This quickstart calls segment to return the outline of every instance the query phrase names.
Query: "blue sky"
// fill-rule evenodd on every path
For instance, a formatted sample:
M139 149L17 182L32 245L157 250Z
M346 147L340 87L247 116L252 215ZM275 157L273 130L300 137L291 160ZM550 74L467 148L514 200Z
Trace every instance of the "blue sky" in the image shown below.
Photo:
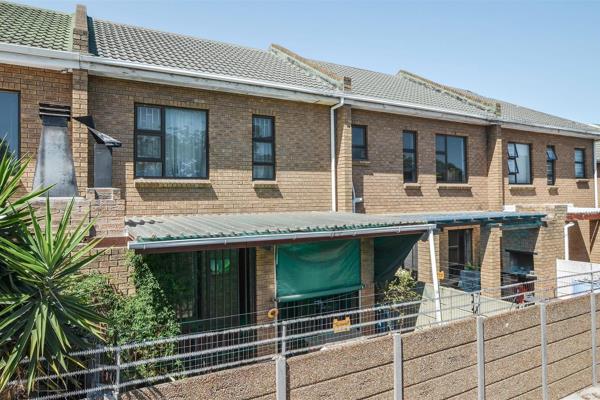
M422 75L430 79L582 122L600 122L600 1L396 1L215 1L79 0L88 7L88 14L93 17L265 49L272 43L278 43L304 56L389 73L402 69ZM16 0L22 3L71 12L78 1L51 0Z

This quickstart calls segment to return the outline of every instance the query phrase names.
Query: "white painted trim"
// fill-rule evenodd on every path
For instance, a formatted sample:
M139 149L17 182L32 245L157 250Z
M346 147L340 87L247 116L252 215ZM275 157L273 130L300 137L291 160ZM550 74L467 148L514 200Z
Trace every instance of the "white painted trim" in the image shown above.
M274 234L237 236L213 238L206 238L175 240L169 240L142 242L132 241L128 242L128 248L135 250L145 250L205 246L218 245L255 244L259 246L263 243L273 242L279 240L289 240L291 241L305 239L331 239L353 237L357 238L374 235L401 234L406 232L423 231L435 228L435 224L419 224L415 225L407 225L372 228L356 229L337 231L327 231L305 232Z
M570 255L569 246L569 229L575 225L573 222L570 222L564 225L564 256L565 260L569 260Z
M434 236L434 231L432 227L428 233L428 237L430 257L431 265L432 279L434 291L434 298L435 308L436 322L442 322L441 307L440 288L439 284L437 262L435 249Z
M530 132L534 132L557 135L590 139L596 139L600 138L600 133L596 133L588 131L584 131L572 129L558 128L558 127L535 124L524 124L499 120L502 128L518 130Z
M489 120L477 115L457 112L433 107L426 107L415 104L402 102L388 101L376 98L361 96L353 96L345 95L346 103L351 105L355 108L378 112L382 112L398 114L425 118L446 120L449 121L480 125L490 125Z

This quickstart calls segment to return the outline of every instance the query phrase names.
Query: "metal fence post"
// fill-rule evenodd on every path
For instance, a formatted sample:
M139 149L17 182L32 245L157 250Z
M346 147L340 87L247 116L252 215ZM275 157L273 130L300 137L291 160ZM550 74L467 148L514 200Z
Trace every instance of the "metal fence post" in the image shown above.
M393 333L393 345L394 367L394 400L403 400L403 365L402 342L401 333Z
M287 349L286 348L286 341L287 329L287 325L284 321L282 325L281 345L281 354L285 357Z
M547 321L546 302L542 302L539 304L540 310L541 341L541 359L542 367L541 365L542 377L542 396L543 400L549 400L548 379L548 366L547 343Z
M596 309L596 298L593 288L590 295L590 301L591 315L590 313L591 321L591 337L592 359L592 385L595 386L597 385L597 368L596 370L597 362L597 343L596 336L597 332Z
M477 348L477 363L478 379L477 396L478 400L485 400L485 349L484 326L484 321L485 317L481 316L477 316L476 319Z
M114 398L118 400L120 391L120 383L121 361L121 352L119 348L117 348L115 357L116 363L115 381L114 390Z
M287 370L286 359L284 355L279 355L275 357L276 365L276 400L287 400Z

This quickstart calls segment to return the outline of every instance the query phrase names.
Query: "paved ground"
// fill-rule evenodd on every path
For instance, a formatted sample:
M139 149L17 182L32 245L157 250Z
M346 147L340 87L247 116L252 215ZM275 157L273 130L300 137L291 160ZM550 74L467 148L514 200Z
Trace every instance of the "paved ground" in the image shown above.
M579 392L566 397L561 400L600 400L600 387L596 387L594 388L587 388Z

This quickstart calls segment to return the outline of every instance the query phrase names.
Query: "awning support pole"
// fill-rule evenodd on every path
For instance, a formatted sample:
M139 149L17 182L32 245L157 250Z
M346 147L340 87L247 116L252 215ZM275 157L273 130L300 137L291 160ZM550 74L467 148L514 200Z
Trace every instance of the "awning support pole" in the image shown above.
M442 322L441 311L441 304L439 283L438 276L437 263L435 249L434 238L434 234L433 229L429 229L428 236L430 254L431 266L432 278L434 290L435 312L437 322Z
M569 247L569 229L574 226L574 222L570 222L564 225L564 258L565 260L569 260L570 256Z

